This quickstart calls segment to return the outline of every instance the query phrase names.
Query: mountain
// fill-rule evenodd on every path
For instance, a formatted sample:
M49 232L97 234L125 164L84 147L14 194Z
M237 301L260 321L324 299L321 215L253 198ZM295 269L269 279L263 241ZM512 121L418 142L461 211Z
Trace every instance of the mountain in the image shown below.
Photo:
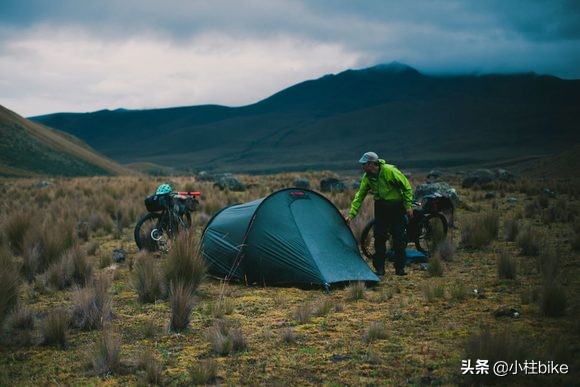
M26 119L0 105L0 176L28 176L49 175L72 176L107 175L130 174L134 173L115 162L100 155L74 136L44 126Z
M324 169L353 169L360 154L372 149L391 162L405 168L426 168L475 165L493 162L499 163L554 154L563 151L580 142L580 80L563 80L555 77L532 74L437 76L429 76L403 64L393 63L360 70L350 70L297 84L252 105L237 107L210 105L148 110L105 110L92 113L60 113L30 118L35 121L75 135L100 152L122 163L151 162L160 165L191 169L224 170L235 172L272 172L286 170Z

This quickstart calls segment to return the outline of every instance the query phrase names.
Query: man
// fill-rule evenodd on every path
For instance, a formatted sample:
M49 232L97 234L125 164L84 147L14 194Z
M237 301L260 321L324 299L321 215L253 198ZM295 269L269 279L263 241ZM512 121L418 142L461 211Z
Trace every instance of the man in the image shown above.
M386 242L388 232L392 235L394 243L395 259L394 265L396 274L401 276L406 275L404 268L406 241L405 231L407 220L406 215L410 218L414 215L411 207L412 201L412 189L408 180L395 166L386 164L385 160L380 159L375 152L367 152L360 158L359 162L365 172L361 180L360 187L353 200L346 220L348 224L357 215L361 205L368 192L372 193L375 201L374 206L375 222L374 226L375 244L375 254L373 258L373 265L378 276L385 275Z

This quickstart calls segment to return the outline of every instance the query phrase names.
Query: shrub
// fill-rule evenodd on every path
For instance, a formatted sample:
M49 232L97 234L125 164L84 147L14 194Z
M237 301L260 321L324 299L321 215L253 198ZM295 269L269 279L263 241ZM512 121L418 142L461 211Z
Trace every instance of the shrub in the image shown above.
M134 265L134 285L137 292L139 301L143 303L153 303L163 295L163 282L161 274L156 266L154 258L152 254L142 250L136 257Z
M103 330L93 347L91 361L94 371L98 374L103 374L111 372L114 373L120 370L121 364L120 357L121 359L121 336L110 328L108 328Z
M67 341L69 317L64 309L57 309L48 313L42 325L41 332L43 339L43 344L47 345L56 346L62 349L66 347Z
M560 271L560 255L554 246L546 245L540 248L540 253L538 254L537 263L538 270L542 275L545 281L547 280L549 281L555 279L558 275Z
M192 231L180 233L176 239L168 255L165 268L166 284L177 283L188 284L189 289L193 292L198 288L205 276L206 270L205 263L199 248L199 243Z
M13 312L10 316L9 321L9 325L11 329L22 330L30 330L34 329L34 318L33 313L31 309L25 305L19 305Z
M194 306L194 302L192 296L192 287L181 282L172 283L170 287L170 306L171 310L170 329L176 331L181 331L188 328L192 311Z
M5 319L17 304L18 298L18 294L20 283L19 271L16 264L8 252L4 248L0 248L0 326Z
M189 369L190 381L192 385L201 385L214 384L217 377L218 365L217 361L213 359L207 359L199 361L197 364L191 366Z
M364 342L369 343L381 339L386 339L388 336L388 332L383 322L379 321L374 321L365 332L364 337Z
M511 256L507 251L502 251L499 255L497 261L497 267L498 277L501 279L506 279L515 280L517 273L517 263L515 257Z

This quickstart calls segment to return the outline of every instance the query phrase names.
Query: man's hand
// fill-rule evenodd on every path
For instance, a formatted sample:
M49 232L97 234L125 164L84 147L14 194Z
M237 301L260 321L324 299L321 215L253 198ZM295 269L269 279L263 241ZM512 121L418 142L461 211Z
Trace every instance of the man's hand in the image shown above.
M351 220L347 215L344 219L345 219L346 224L350 226Z
M406 208L406 212L409 219L413 218L413 210L412 208L408 208L407 210Z

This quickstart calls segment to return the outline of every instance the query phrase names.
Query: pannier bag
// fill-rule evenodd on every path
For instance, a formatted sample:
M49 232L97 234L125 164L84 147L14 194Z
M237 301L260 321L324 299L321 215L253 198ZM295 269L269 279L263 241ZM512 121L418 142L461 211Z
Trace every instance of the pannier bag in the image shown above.
M149 196L144 200L146 209L150 212L159 212L163 211L163 209L167 207L170 199L168 194L159 195L155 194Z

